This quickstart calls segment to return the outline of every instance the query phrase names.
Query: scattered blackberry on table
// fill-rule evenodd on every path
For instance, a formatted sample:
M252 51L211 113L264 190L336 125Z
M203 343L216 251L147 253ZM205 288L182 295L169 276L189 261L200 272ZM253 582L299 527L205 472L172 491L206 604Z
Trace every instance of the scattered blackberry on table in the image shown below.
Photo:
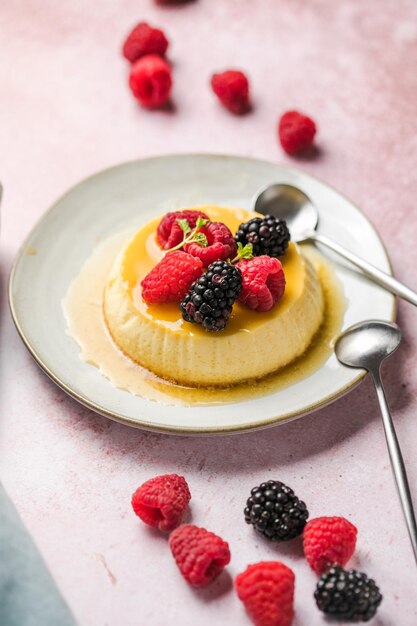
M200 324L208 331L219 331L224 329L230 316L233 305L239 294L242 287L242 275L240 270L226 261L220 260L214 262L208 267L208 271L193 283L189 291L185 296L180 305L180 309L184 320Z
M257 532L272 541L287 541L301 534L308 518L308 511L306 505L295 495L293 490L279 481L270 480L252 489L244 510L244 514L246 523L253 525Z
M256 217L247 222L240 225L235 237L236 242L240 242L244 246L249 243L253 245L253 256L267 255L273 257L280 257L284 255L287 249L290 238L290 234L287 226L285 220L267 214L264 218Z
M382 596L374 580L368 578L366 574L354 570L346 571L340 567L333 567L320 577L314 596L318 608L326 614L336 619L357 622L370 620L375 614L382 600Z

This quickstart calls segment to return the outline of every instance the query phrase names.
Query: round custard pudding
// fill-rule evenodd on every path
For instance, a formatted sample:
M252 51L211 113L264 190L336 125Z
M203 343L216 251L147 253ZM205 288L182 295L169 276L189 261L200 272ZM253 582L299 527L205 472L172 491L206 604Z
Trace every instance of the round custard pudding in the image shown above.
M280 369L298 357L308 348L324 318L324 301L321 286L313 266L294 243L290 243L287 252L281 260L286 278L286 288L283 297L270 312L259 313L248 309L237 301L225 330L218 332L207 332L199 325L184 321L177 304L148 305L142 300L140 282L164 255L156 240L156 230L161 218L157 218L142 227L133 237L115 260L104 291L103 310L108 329L118 347L131 359L163 378L190 386L226 386L261 377ZM222 221L235 233L241 222L246 222L258 214L240 209L204 206L196 208L204 211L212 221Z

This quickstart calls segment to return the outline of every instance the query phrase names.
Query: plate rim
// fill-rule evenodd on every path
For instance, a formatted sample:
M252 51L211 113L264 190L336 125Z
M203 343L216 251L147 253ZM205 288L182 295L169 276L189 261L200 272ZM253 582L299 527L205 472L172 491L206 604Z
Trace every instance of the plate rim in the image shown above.
M20 338L32 357L40 368L57 386L82 405L96 413L122 424L152 432L163 434L190 436L240 434L268 428L289 422L303 417L329 405L345 395L358 386L367 374L366 370L361 370L354 378L335 393L329 394L318 401L307 406L302 411L298 410L290 411L282 415L273 417L261 423L253 422L243 425L236 425L223 427L173 427L163 424L130 418L112 411L108 411L93 401L73 389L57 376L42 360L21 327L15 305L13 294L14 281L18 265L34 233L41 228L43 223L62 201L77 187L97 177L119 168L137 163L179 158L216 158L251 161L277 167L295 173L300 173L319 182L331 189L350 203L370 225L383 250L389 266L389 273L393 275L393 268L387 248L372 220L347 196L325 181L316 176L306 172L300 168L274 162L266 159L221 153L191 152L193 153L172 153L129 160L98 171L78 181L57 198L42 214L34 224L17 250L10 270L8 282L8 303L12 319ZM392 303L389 321L394 322L397 314L397 298L392 294Z

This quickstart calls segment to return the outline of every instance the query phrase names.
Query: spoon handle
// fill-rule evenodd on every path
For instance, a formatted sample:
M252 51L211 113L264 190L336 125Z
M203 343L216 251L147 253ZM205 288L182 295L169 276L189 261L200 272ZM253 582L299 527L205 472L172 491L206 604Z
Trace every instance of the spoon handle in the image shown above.
M392 467L397 489L400 499L414 553L414 556L417 564L417 529L415 516L408 482L405 467L397 437L380 376L378 372L371 372L372 374L376 389L385 431L385 435Z
M363 271L363 273L373 280L378 284L394 294L403 298L417 307L417 293L412 290L393 277L387 274L370 263L354 254L329 238L313 231L312 233L309 233L309 238L319 243L324 245L349 261Z

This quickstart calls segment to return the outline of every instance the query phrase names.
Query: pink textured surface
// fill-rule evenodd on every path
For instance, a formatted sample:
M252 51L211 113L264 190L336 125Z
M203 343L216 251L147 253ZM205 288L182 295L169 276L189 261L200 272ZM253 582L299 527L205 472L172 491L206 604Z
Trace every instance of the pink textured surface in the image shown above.
M322 178L352 198L377 225L386 242L397 276L417 288L417 259L415 206L417 139L417 8L414 0L364 0L360 2L248 0L198 0L173 8L158 6L150 0L90 3L82 1L29 0L3 3L0 12L1 153L0 178L5 188L2 210L1 465L0 474L81 625L96 626L250 624L225 575L206 592L192 592L180 578L163 537L143 527L130 510L130 494L144 479L162 472L178 472L187 476L193 495L191 519L228 539L232 550L231 577L256 560L278 558L293 567L296 574L296 626L325 624L311 599L315 578L304 562L299 542L277 547L259 540L243 522L241 510L250 487L266 478L275 477L291 485L307 502L312 515L346 515L359 527L358 550L352 563L376 578L386 598L374 623L379 626L413 626L417 623L416 570L397 499L374 394L369 381L332 406L299 421L264 432L219 439L186 439L148 434L117 425L84 409L61 392L40 372L20 342L6 308L6 278L13 257L24 236L54 199L86 175L125 160L168 152L219 151L294 163L282 153L276 142L275 123L283 109L301 107L317 121L320 152L313 160L297 160L299 167ZM119 53L124 34L141 18L164 27L172 42L169 54L174 64L174 111L148 113L138 108L127 90L127 64ZM385 379L414 495L417 502L416 399L417 312L411 305L399 303L399 318L405 341L385 369ZM240 66L251 78L254 111L239 119L222 110L207 87L211 71Z

